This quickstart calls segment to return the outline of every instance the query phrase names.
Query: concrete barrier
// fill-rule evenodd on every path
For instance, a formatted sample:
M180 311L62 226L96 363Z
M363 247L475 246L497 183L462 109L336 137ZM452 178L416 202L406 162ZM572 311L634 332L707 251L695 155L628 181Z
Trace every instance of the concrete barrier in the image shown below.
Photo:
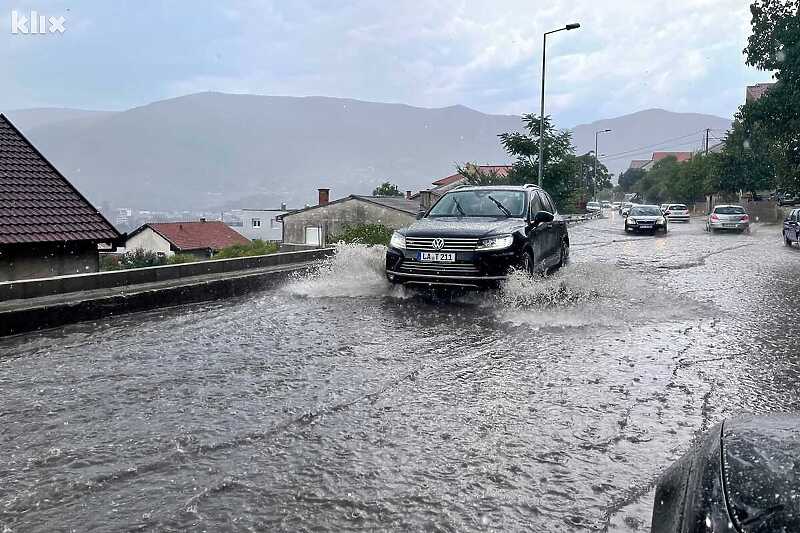
M212 260L181 264L62 276L46 278L0 282L0 302L11 300L35 298L60 294L118 287L125 287L210 274L217 274L314 261L332 254L333 248L311 250L280 253L258 256L228 259Z

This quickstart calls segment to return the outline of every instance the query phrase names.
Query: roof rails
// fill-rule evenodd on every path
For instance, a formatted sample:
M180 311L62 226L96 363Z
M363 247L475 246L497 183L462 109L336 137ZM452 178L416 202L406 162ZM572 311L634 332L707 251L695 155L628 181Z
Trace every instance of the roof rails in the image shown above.
M522 187L527 188L539 188L539 186L537 184L527 183Z

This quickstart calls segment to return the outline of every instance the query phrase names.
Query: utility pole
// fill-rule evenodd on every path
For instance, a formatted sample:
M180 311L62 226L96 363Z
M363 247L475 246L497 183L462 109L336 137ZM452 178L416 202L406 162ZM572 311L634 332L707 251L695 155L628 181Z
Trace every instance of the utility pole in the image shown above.
M593 178L592 189L593 197L596 193L597 174L598 158L599 157L598 150L598 138L599 134L604 133L611 132L611 129L605 129L603 130L599 130L595 132L595 139L594 162L594 167Z
M539 143L538 166L538 186L542 188L543 180L544 136L545 90L545 73L546 51L547 35L566 30L571 30L580 28L580 23L571 23L561 28L543 33L542 68L540 114L540 130Z
M706 128L705 145L705 153L706 157L708 155L709 147L709 140L710 128Z

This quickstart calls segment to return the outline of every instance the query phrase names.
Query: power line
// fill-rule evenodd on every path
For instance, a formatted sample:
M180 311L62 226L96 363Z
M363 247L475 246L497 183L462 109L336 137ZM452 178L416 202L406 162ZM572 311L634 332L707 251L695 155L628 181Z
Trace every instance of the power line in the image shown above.
M612 161L621 159L625 159L635 155L651 153L653 148L646 148L633 153L614 156L614 154L604 157L598 158L603 161ZM702 146L702 140L700 140L698 145L698 137L690 141L671 145L672 147L695 146Z
M688 134L673 138L660 141L656 143L633 149L606 155L605 159L619 158L616 156L623 156L636 154L656 148L660 147L661 145L686 138L697 134L705 130L703 129L692 132Z

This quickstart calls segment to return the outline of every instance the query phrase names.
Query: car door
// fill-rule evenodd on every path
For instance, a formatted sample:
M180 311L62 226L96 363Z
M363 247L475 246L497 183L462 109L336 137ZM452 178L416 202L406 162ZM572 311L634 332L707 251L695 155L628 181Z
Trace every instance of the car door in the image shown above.
M541 192L544 208L553 214L554 218L549 228L549 244L553 261L558 261L561 243L567 232L567 227L566 223L558 213L555 204L549 194L545 192Z
M546 259L548 255L548 245L547 240L549 237L549 230L548 223L542 223L535 226L531 227L529 234L530 243L534 253L534 259L536 268L540 268L547 262ZM529 212L530 220L534 219L537 212L545 210L541 198L535 191L531 196L529 207Z

